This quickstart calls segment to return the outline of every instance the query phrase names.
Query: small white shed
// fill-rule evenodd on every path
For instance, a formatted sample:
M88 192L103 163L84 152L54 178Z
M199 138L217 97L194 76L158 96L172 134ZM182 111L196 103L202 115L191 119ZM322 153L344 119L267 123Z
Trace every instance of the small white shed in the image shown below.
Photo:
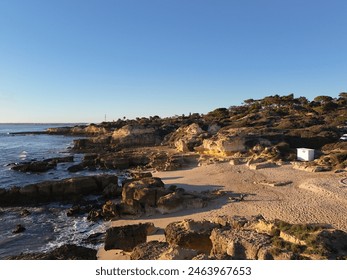
M314 159L315 151L314 149L302 148L298 148L297 151L297 159L300 161L313 161Z

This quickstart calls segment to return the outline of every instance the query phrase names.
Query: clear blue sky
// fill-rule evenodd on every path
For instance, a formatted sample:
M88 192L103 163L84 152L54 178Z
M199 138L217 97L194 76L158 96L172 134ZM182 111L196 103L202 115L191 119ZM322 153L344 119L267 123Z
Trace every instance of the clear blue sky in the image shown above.
M318 95L329 95L335 97L342 91L347 91L347 1L341 0L145 0L0 0L0 122L101 122L106 114L108 120L127 117L158 115L167 116L192 112L205 113L219 107L241 104L243 100L250 98L260 98L268 95L293 93L297 96L305 96L311 99Z

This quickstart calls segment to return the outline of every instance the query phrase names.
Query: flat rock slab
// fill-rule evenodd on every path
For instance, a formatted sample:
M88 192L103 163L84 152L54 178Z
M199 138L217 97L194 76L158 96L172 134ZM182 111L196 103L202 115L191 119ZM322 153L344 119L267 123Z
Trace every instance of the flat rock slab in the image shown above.
M252 170L257 170L267 168L272 168L278 166L274 163L269 162L265 162L263 163L254 163L249 165L249 168Z
M291 184L294 182L290 181L268 181L264 180L259 182L260 184L269 186L274 187L286 186Z

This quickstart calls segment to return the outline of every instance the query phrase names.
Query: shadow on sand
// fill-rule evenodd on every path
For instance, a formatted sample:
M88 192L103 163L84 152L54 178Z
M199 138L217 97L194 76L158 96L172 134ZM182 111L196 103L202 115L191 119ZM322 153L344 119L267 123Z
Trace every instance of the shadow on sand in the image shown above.
M158 213L146 216L139 217L135 218L136 221L141 223L150 222L155 222L155 220L177 218L177 221L188 219L190 215L207 213L214 210L217 210L230 203L246 203L254 200L250 200L250 198L257 195L250 193L238 193L230 191L223 191L224 186L210 185L200 185L178 184L174 184L176 187L185 189L187 193L191 193L198 194L205 196L211 195L211 193L220 191L224 195L218 196L216 194L216 198L211 198L208 202L207 206L202 208L184 209L183 210L168 214L162 214ZM131 222L134 218L129 217L124 217L119 220ZM244 197L244 199L237 201L240 197ZM237 200L232 200L235 198Z
M177 176L175 177L161 177L162 180L173 180L185 178L182 176Z

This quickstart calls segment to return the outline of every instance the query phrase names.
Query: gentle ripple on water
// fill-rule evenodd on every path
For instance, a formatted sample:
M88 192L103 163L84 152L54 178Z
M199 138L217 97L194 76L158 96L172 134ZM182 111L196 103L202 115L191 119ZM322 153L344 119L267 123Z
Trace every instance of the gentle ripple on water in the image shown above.
M69 205L60 205L57 203L39 207L35 207L27 208L32 214L23 218L20 212L24 209L19 207L9 208L0 208L0 260L9 256L27 252L43 252L67 243L79 244L91 234L98 232L104 232L107 226L104 222L96 223L92 223L87 221L85 216L67 217L66 212ZM35 131L42 131L53 125L8 125L0 124L0 187L7 188L15 185L20 186L41 181L86 175L96 175L92 172L82 172L71 174L66 171L68 167L81 161L83 155L74 155L75 159L75 163L66 163L58 164L57 168L51 171L41 174L34 174L17 172L10 169L9 163L24 161L35 159L40 160L52 157L67 156L69 153L67 148L72 145L74 137L69 137L54 135L9 135L8 132ZM17 224L22 224L27 229L24 233L16 234L12 233Z

